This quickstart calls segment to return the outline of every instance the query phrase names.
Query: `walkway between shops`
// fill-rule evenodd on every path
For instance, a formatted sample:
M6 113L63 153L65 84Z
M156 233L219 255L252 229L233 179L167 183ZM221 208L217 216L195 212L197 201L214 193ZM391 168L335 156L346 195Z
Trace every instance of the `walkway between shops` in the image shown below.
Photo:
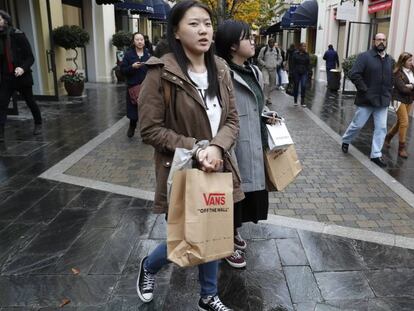
M125 137L127 122L123 118L125 88L120 86L88 85L87 96L82 103L59 105L48 103L40 104L45 116L44 136L34 138L30 135L32 122L25 119L24 107L18 120L12 120L7 127L8 136L0 155L0 310L57 310L64 301L68 302L64 310L193 310L198 298L197 269L181 269L172 265L162 270L158 277L154 302L143 306L134 291L139 260L165 238L165 224L162 216L153 215L150 210L154 181L151 147L142 144L138 134L132 140ZM248 241L247 268L238 272L221 263L219 289L224 302L238 310L291 310L310 311L333 310L414 310L414 250L387 245L401 244L411 247L413 215L411 206L374 174L376 168L362 165L355 151L345 156L340 151L340 145L310 110L292 106L286 94L274 92L275 108L285 116L304 168L298 179L283 192L271 194L271 214L268 222L258 225L245 225L241 233ZM371 242L376 232L384 233L380 244Z

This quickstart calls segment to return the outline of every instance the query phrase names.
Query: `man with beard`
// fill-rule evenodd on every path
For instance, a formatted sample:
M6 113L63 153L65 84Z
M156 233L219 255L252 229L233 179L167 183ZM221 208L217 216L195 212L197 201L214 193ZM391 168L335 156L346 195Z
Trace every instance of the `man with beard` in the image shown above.
M381 167L387 166L382 157L382 149L387 129L387 111L391 98L393 83L393 76L392 71L394 60L385 52L386 46L386 36L382 33L378 33L374 36L372 49L358 55L357 59L350 72L350 79L356 85L357 93L354 104L358 106L351 123L348 127L342 138L342 151L347 154L349 145L372 114L374 123L374 130L372 142L370 158L376 164Z

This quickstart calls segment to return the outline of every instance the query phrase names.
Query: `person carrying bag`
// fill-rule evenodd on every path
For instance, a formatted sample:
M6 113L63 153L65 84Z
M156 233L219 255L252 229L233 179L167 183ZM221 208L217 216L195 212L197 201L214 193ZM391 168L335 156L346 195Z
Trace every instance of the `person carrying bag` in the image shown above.
M167 37L171 52L159 58L152 57L146 63L148 71L141 88L138 103L139 126L143 142L152 145L155 150L154 159L155 163L156 185L153 207L154 213L168 213L167 192L167 179L170 171L174 153L177 148L192 150L199 141L206 140L210 143L206 148L196 148L192 156L197 167L207 174L215 174L222 172L231 173L234 203L242 200L244 196L240 188L240 178L235 160L227 154L234 145L239 131L239 121L236 109L232 83L229 71L223 60L215 57L212 45L213 36L212 17L210 9L206 5L194 0L185 0L177 3L171 10L168 18ZM162 267L170 263L167 256L167 243L163 241L146 256L141 259L136 288L139 297L145 304L153 299L156 275ZM231 311L220 299L218 291L218 260L213 260L198 265L200 289L200 298L197 306L199 310ZM221 223L211 224L208 230L217 231ZM184 306L175 306L178 311Z

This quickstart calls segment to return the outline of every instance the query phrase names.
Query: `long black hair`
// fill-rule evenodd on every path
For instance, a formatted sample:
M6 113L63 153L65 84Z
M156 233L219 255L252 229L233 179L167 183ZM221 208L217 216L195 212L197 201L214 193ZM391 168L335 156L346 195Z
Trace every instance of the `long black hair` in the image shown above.
M191 82L191 79L188 74L188 67L191 62L186 55L183 48L180 40L176 39L175 34L178 28L178 25L187 11L188 10L193 7L198 7L204 9L212 19L212 14L209 8L205 5L195 0L185 0L174 5L169 14L167 25L167 38L170 50L174 55L183 73ZM218 74L216 65L213 45L211 45L208 51L204 54L204 58L207 69L208 79L208 84L207 95L211 98L216 96L220 96L219 91Z
M224 59L228 62L230 62L232 58L231 51L232 53L232 47L237 47L238 49L241 40L248 39L250 36L250 26L245 22L237 20L226 20L218 27L215 38L215 44L216 54Z

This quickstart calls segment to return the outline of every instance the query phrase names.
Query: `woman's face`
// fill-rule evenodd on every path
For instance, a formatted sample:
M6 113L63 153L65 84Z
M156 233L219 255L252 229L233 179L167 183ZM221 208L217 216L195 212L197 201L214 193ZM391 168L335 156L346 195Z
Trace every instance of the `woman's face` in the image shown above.
M0 29L3 29L4 28L6 23L4 18L0 15Z
M409 57L411 58L408 58L404 64L404 67L407 68L412 68L413 64L413 57Z
M255 48L254 39L251 35L249 38L241 39L239 45L239 46L236 51L235 54L242 58L247 60L249 58L255 55Z
M143 49L145 45L145 41L143 35L139 34L136 34L134 37L134 46L139 49Z
M212 43L213 31L212 23L209 15L207 11L202 8L198 7L192 7L188 9L179 23L177 29L175 33L175 38L180 41L184 50L187 54L189 53L194 55L198 55L206 53L209 49Z

